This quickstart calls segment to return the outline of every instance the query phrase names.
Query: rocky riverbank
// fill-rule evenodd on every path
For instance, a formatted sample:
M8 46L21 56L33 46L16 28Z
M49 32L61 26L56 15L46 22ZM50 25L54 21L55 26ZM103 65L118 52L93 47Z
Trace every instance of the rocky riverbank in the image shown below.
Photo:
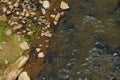
M6 27L10 28L6 31L3 32L7 34L6 35L11 37L12 35L16 34L20 36L21 37L25 37L25 41L21 42L18 46L23 50L22 55L22 56L25 55L27 56L25 60L20 58L14 63L8 64L8 69L6 69L0 78L2 79L0 80L15 80L18 76L20 73L20 78L19 76L18 80L28 80L31 78L28 78L36 75L41 70L44 65L43 61L47 51L48 46L49 48L50 39L53 35L53 29L51 28L54 25L57 25L58 21L59 21L60 17L64 15L64 11L68 9L69 9L69 7L66 1L56 0L35 0L1 0L0 3L0 11L1 11L0 15L0 19L1 21L5 21L7 25ZM15 66L17 67L13 69L13 66ZM21 70L21 67L22 69L24 65L24 69ZM15 43L16 41L12 42L10 43ZM13 50L11 49L7 50L9 51ZM0 39L3 39L2 42L5 40L2 38ZM2 34L1 38L3 36ZM30 76L29 77L25 77L28 76ZM1 49L2 51L2 46ZM18 70L20 69L21 71ZM51 25L52 23L53 25ZM1 27L3 27L2 25ZM5 54L4 56L6 56ZM7 44L7 41L6 42ZM2 59L2 56L1 57ZM24 64L25 63L27 64ZM35 66L37 67L34 67ZM22 72L23 71L25 72Z

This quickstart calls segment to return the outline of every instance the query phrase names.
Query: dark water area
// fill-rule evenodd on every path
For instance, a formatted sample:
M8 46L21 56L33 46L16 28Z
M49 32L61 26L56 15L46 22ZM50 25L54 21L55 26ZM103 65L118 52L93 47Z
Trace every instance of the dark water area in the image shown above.
M34 80L120 80L120 36L119 38L120 32L120 5L119 0L68 0L70 7L69 11L66 12L66 15L62 17L60 21L58 26L55 26L55 32L54 36L51 41L51 46L46 56L46 66L44 70L37 75L36 79L32 79Z

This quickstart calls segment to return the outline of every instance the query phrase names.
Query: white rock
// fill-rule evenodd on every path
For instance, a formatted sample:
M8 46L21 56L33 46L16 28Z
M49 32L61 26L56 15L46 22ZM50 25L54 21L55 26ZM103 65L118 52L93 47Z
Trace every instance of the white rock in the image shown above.
M50 2L46 0L45 1L44 0L42 4L43 8L48 9L50 6Z
M27 35L33 35L33 33L34 32L31 31L27 32Z
M5 45L6 43L7 42L3 42L1 43Z
M4 71L5 72L1 72L3 73L2 76L0 76L1 77L0 80L16 80L16 79L23 70L23 67L28 60L30 58L27 56L22 56L19 58L13 63L7 67ZM19 79L22 80L30 80L30 79L23 77L26 79ZM18 80L18 79L17 78L17 80Z
M45 40L46 43L50 42L48 41L50 40Z
M44 36L44 33L41 33L41 36Z
M41 8L42 13L45 14L46 12L47 11L43 8Z
M9 8L12 9L13 9L13 5L10 5Z
M6 58L5 60L5 64L8 64L8 60Z
M17 58L16 65L17 63L16 67L19 68L23 67L23 65L25 65L29 58L29 56L27 55L25 56L21 56L18 60Z
M53 14L49 15L52 17L50 18L55 18L55 15Z
M6 33L7 37L8 36L12 34L12 31L11 30L7 30Z
M25 70L24 72L22 72L18 78L18 80L30 80L30 78Z
M19 5L19 3L17 2L13 5L16 7L20 6Z
M7 14L10 14L11 12L12 11L7 11Z
M57 21L52 22L55 24L53 25L57 25Z
M37 20L37 17L34 17L34 20Z
M64 10L69 9L69 6L66 2L62 1L61 0L60 8Z
M40 44L38 45L41 47L44 45Z
M28 17L29 15L29 13L26 13L25 16Z
M57 13L56 17L55 15L55 21L58 21L60 17L60 13Z
M8 5L12 5L12 2L8 1L8 3L7 1Z
M2 12L6 12L7 10L7 8L5 6L2 10L4 11Z
M37 14L34 12L29 13L34 16L35 15Z
M64 14L65 16L65 12L63 10L60 14L63 16Z
M22 12L21 15L24 16L25 14L26 13Z
M17 15L21 14L17 11L16 14Z
M29 46L27 42L23 42L20 44L20 48L24 50L28 50L29 48Z
M20 23L19 25L14 27L13 30L21 29L22 27L22 25Z
M45 36L50 38L51 36L52 38L52 34L48 31L47 30L44 34Z
M41 49L40 48L36 48L36 51L39 52L40 52Z
M20 19L22 19L22 16L17 17Z
M43 52L39 52L38 55L39 58L43 58L45 56Z

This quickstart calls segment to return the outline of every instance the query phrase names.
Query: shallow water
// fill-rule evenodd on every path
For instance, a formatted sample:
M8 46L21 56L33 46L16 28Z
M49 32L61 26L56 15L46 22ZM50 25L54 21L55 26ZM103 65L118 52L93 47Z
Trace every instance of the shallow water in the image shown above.
M55 32L54 37L53 37L51 42L51 46L46 57L46 66L44 70L37 76L35 80L119 80L119 72L113 71L112 70L114 66L114 63L119 61L120 57L113 56L115 52L116 53L120 53L120 47L119 49L120 43L120 36L119 38L120 30L120 25L119 27L120 21L120 11L119 2L118 0L112 1L114 0L105 0L107 1L101 0L68 0L68 1L70 5L70 9L66 14L60 21L58 26L54 28ZM100 62L101 66L96 68L96 65L99 66L98 62ZM111 60L114 60L114 58L118 60L111 62ZM112 63L110 64L105 64L107 63ZM119 71L119 70L120 69L116 70ZM118 51L116 52L113 51ZM94 62L94 67L93 65Z

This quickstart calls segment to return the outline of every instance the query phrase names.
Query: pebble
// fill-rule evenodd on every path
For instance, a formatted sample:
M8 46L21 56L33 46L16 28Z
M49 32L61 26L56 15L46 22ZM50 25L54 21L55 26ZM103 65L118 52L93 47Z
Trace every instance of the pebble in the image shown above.
M33 35L33 32L31 31L26 33L28 34L26 35Z
M18 80L30 80L30 78L27 73L26 71L23 71L18 78Z
M19 5L19 3L17 1L14 5L14 7L18 7Z
M21 14L17 11L16 14L17 15Z
M6 43L7 42L3 42L1 43L5 45Z
M8 3L7 1L8 5L12 5L12 2L8 1Z
M19 25L14 27L13 30L17 30L22 28L22 25L20 23Z
M35 15L37 14L34 12L29 13L34 16Z
M13 33L12 32L11 30L7 30L6 33L7 36L9 36Z
M29 46L27 42L23 42L20 44L20 48L24 50L28 50L29 48Z
M8 60L6 58L5 60L5 64L8 64Z
M45 14L46 12L47 11L43 8L41 8L42 13Z
M55 18L55 15L53 14L49 15L52 17L50 18Z
M45 1L44 0L42 4L43 8L48 9L50 6L50 2L46 0Z
M55 15L55 21L58 21L60 17L60 13L57 13L56 17Z
M53 25L57 25L57 21L52 22L55 24Z
M12 11L7 11L7 14L10 14L11 12Z
M21 15L24 16L25 14L26 13L22 12Z
M29 13L26 13L25 16L28 17L29 17Z
M6 12L7 10L7 8L5 6L2 10L4 11L2 12Z
M52 36L52 34L48 31L47 30L44 34L45 36L51 38Z
M39 52L38 55L39 58L43 58L45 56L43 52Z
M34 20L37 20L37 17L34 17Z
M9 8L12 9L13 9L13 5L10 5Z
M69 6L66 2L62 1L61 0L60 8L64 10L69 9Z
M38 45L41 47L44 45L40 44Z
M40 48L36 48L36 51L39 52L40 52L41 49Z

